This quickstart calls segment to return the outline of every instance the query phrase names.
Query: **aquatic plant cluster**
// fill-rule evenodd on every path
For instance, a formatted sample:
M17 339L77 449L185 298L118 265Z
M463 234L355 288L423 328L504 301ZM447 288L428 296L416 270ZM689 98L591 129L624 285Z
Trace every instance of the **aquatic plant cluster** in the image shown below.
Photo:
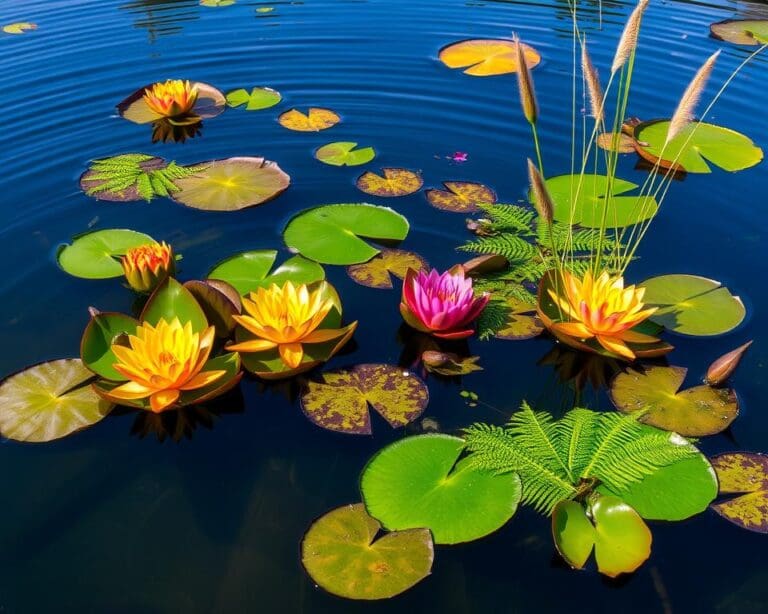
M402 241L410 231L407 219L391 208L365 203L323 205L300 212L286 223L282 238L294 255L276 268L277 250L259 249L238 253L214 265L203 279L182 280L174 246L128 228L90 231L59 247L57 263L64 272L85 279L120 279L137 296L131 314L94 310L82 336L79 357L40 363L5 378L0 385L0 434L18 441L45 443L99 423L118 405L153 414L190 411L233 390L245 376L266 380L284 380L315 371L301 382L300 407L318 427L352 435L371 434L371 409L396 429L417 420L429 403L429 387L416 371L457 378L479 370L479 356L457 354L451 342L469 338L514 340L549 334L561 349L599 361L598 372L571 372L576 385L606 386L616 412L574 407L558 418L523 403L504 425L476 423L455 434L433 433L406 437L380 450L361 471L361 502L333 509L313 523L302 541L302 563L314 582L333 594L352 599L384 599L405 591L431 573L436 545L458 544L486 537L509 522L521 504L551 518L553 546L571 567L582 570L593 555L598 572L610 577L633 572L651 556L652 533L646 521L679 521L711 509L743 528L768 534L768 462L764 453L730 452L707 459L693 439L724 431L738 416L738 397L727 385L750 342L713 361L704 384L682 389L687 369L642 361L672 353L665 332L704 338L733 331L745 317L744 304L717 281L689 274L665 274L631 285L625 276L676 175L710 172L710 164L732 172L760 163L763 152L743 134L702 121L722 90L697 120L696 109L718 56L710 56L694 76L669 120L627 122L632 74L646 0L639 1L618 42L607 85L603 87L573 13L574 36L591 117L572 174L546 177L538 130L540 115L533 74L542 56L520 40L471 39L447 45L439 53L443 64L475 77L517 74L522 112L532 131L528 204L503 204L491 188L474 182L449 182L424 194L434 208L473 215L466 225L474 237L457 250L477 255L441 273L418 254L376 244ZM93 161L79 179L82 192L95 199L123 202L169 198L190 208L233 212L268 202L290 187L291 178L274 162L254 157L235 157L184 166L138 152ZM426 340L412 371L390 364L360 364L344 369L320 370L352 340L358 323L344 318L341 296L325 278L325 266L344 266L355 283L390 291L401 280L400 312L405 323ZM141 87L116 106L122 119L152 127L152 142L198 138L203 124L229 108L256 111L274 107L283 97L271 88L240 89L224 94L210 84L171 79ZM362 173L355 185L366 194L393 199L418 192L424 185L419 172L392 167ZM361 166L375 159L375 149L350 142L331 142L315 150L317 161L336 166ZM288 130L321 132L343 120L329 108L282 112L277 121ZM712 35L740 44L767 46L767 23L730 21L712 25ZM616 176L618 156L633 152L648 163L648 177L640 187ZM3 30L16 35L32 29L35 24L11 24Z

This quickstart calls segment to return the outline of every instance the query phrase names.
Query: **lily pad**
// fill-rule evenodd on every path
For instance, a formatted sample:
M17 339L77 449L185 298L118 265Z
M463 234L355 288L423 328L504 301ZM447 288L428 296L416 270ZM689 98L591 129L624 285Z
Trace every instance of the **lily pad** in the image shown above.
M393 249L384 249L377 255L367 262L353 265L347 267L347 274L357 283L364 286L380 289L393 289L392 276L403 280L409 268L418 271L428 270L429 266L425 259L415 253L403 250Z
M317 132L328 129L339 123L342 119L334 111L324 108L310 108L306 114L296 109L292 109L280 115L277 121L285 128L296 131L309 132Z
M162 180L167 178L175 187L175 181L168 178L169 164L163 158L155 157L145 154L125 154L93 161L90 166L80 177L79 181L81 190L87 195L98 200L110 202L129 202L143 200L149 201L155 196L169 194L168 185ZM182 168L173 163L173 171ZM163 176L163 179L156 177L159 170ZM162 186L158 185L157 181L163 181ZM117 183L119 189L114 188Z
M597 136L596 143L600 148L609 151L614 150L619 153L633 153L636 149L635 139L631 136L622 132L615 137L615 133L602 133Z
M536 314L536 306L535 302L526 302L514 297L507 297L500 300L506 312L505 322L502 328L497 331L494 335L496 338L506 340L522 340L534 338L542 333L545 329L543 325Z
M730 19L719 22L710 25L710 31L712 36L717 39L741 45L750 45L754 46L768 43L768 20L762 20L740 19L732 20Z
M442 434L428 434L400 440L382 449L368 462L361 475L361 490L367 511L390 531L426 527L431 530L436 544L454 544L476 540L497 530L513 516L521 499L522 489L519 476L515 472L498 475L477 468L466 458L458 460L466 444L462 438Z
M356 166L368 163L375 158L375 150L371 147L364 147L358 148L357 142L332 142L317 149L314 156L320 161L326 164L336 166Z
M396 366L381 364L361 364L348 369L323 373L322 382L309 382L301 398L302 410L311 421L320 427L348 434L363 435L372 434L369 405L394 428L402 427L419 417L426 408L429 399L428 388L417 376Z
M434 555L433 543L429 530L422 528L380 535L381 525L367 514L362 503L334 509L315 521L307 532L302 542L302 564L315 583L331 594L351 599L370 600L391 598L412 587L430 574Z
M245 89L239 89L226 93L226 99L227 105L234 108L244 106L246 111L251 111L267 109L276 105L282 100L281 94L277 91L271 88L265 87L255 87L249 92Z
M119 259L131 248L157 242L148 235L128 229L104 229L83 234L74 238L72 244L65 244L59 247L57 254L57 262L64 271L74 276L89 279L104 279L124 276L124 271Z
M702 122L692 122L681 131L678 135L665 145L669 124L669 120L656 120L640 124L634 129L638 154L655 165L657 161L662 168L672 168L692 173L711 173L710 164L727 171L738 171L757 165L763 158L763 152L745 135L723 127ZM663 155L663 160L658 158Z
M17 23L8 24L3 26L2 31L7 34L13 34L15 35L22 34L28 31L37 29L37 24L29 22L15 22Z
M209 7L213 8L229 6L235 4L236 0L200 0L199 4L205 7Z
M746 310L740 298L733 295L717 281L698 276L681 274L674 274L655 277L643 282L639 285L645 288L644 302L649 306L655 306L659 308L650 320L676 333L694 336L712 336L726 333L736 328L745 318Z
M218 337L225 338L231 334L236 324L232 316L239 315L242 307L238 290L221 280L191 280L182 284L192 295L203 310L209 323L214 326Z
M589 228L600 228L604 209L607 205L606 224L609 228L621 228L652 218L658 210L658 204L653 196L629 196L625 194L639 187L634 183L616 178L612 185L612 197L608 199L609 189L609 179L606 175L584 174L580 181L579 175L562 175L545 180L554 205L554 219L559 222L576 224Z
M420 173L402 168L382 168L381 176L368 170L357 179L356 184L359 189L368 194L383 197L397 197L409 195L419 191L424 183Z
M13 440L31 442L47 442L64 437L98 422L112 411L113 404L100 398L89 385L94 376L78 359L63 359L38 364L6 378L0 384L0 435Z
M368 261L380 252L360 237L378 240L401 241L408 235L409 227L407 219L390 208L361 203L359 204L336 204L317 207L301 212L289 221L284 231L284 239L288 247L314 261L326 264L345 265L356 264Z
M104 378L115 381L125 379L122 375L114 369L114 364L119 361L114 354L111 346L129 334L134 335L139 324L135 318L119 313L109 313L99 312L94 315L89 322L83 334L80 347L80 357L84 366Z
M462 213L468 213L480 211L479 204L494 204L498 201L494 191L488 187L479 183L454 181L442 183L446 190L432 189L426 190L426 198L433 207L443 210Z
M267 287L273 284L281 285L286 281L303 284L307 284L325 279L325 272L322 266L301 256L294 256L290 258L270 273L277 257L277 250L254 250L240 253L230 257L214 266L208 275L209 279L225 281L236 289L242 297L260 287Z
M190 321L194 332L201 332L209 325L203 310L189 290L176 280L172 278L168 278L158 286L145 305L140 317L141 322L148 322L154 326L162 319L170 322L177 317L182 324Z
M450 377L470 374L470 373L483 370L483 368L477 364L480 360L480 356L472 356L462 357L456 354L432 350L427 350L422 353L421 358L424 367L430 372Z
M176 184L179 190L173 193L172 197L175 201L192 208L210 211L234 211L261 204L276 197L290 186L290 178L276 163L260 157L235 157L203 163L202 170L193 175L176 180Z
M714 503L711 507L721 516L740 527L759 533L768 533L768 455L760 453L740 452L732 452L713 456L711 461L719 480L721 495L740 495L732 498Z
M612 401L618 410L624 413L639 411L647 412L641 419L644 423L688 437L699 437L719 433L728 427L736 418L739 412L738 403L735 393L729 389L713 388L702 384L679 392L688 370L681 367L649 366L642 372L631 369L616 376L612 382L609 393Z
M516 50L514 42L510 40L494 39L472 39L456 42L442 48L439 53L440 60L450 68L465 68L464 74L483 77L517 72L519 68ZM529 45L521 44L527 66L531 69L538 65L541 59L539 53Z
M163 116L151 110L144 100L145 90L155 84L149 84L137 90L117 105L118 115L134 123L141 124L147 124L162 119ZM223 93L213 86L199 82L192 82L192 86L197 88L198 92L197 100L191 112L200 119L208 119L216 116L223 112L226 106L226 99Z

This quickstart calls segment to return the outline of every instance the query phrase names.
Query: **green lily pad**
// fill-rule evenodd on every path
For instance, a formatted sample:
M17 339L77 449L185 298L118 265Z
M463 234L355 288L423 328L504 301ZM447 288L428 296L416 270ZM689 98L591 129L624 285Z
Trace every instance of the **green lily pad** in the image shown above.
M10 376L0 382L0 435L13 440L29 442L47 442L64 437L98 422L112 411L113 404L100 398L89 385L95 376L77 359L63 359L38 364Z
M170 323L174 318L178 318L181 323L191 322L194 332L201 332L209 325L203 310L190 291L173 278L168 278L152 293L143 310L139 319L143 322L148 322L154 326L162 319Z
M117 381L126 379L112 367L118 361L112 350L111 346L125 336L135 334L139 323L135 318L119 313L108 313L100 312L93 316L86 327L82 337L80 351L82 363L89 369L104 378Z
M700 437L722 432L738 417L738 400L732 390L699 385L679 392L688 370L681 367L649 366L642 372L631 369L616 376L611 384L609 393L611 400L618 410L624 413L639 411L648 412L640 419L645 423L667 431L673 431L687 437Z
M562 175L545 180L554 205L554 219L559 222L576 224L589 228L600 228L604 209L607 205L606 224L608 228L619 228L629 226L652 218L658 210L658 204L654 197L642 195L625 195L639 186L631 182L616 178L612 185L612 195L609 199L609 179L606 175L584 174L580 181L579 175Z
M282 100L281 94L277 91L271 88L265 87L255 87L249 92L245 89L240 89L234 90L226 94L227 105L234 108L244 106L246 111L263 110L274 106Z
M556 504L553 510L551 523L553 540L558 551L565 561L574 569L583 569L587 562L593 550L595 541L595 529L587 516L584 508L581 504L571 500L564 500Z
M357 148L358 144L355 142L333 142L323 146L316 150L315 157L323 163L335 166L356 166L368 163L374 159L376 154L372 147L367 147Z
M691 173L711 173L710 164L727 171L738 171L757 165L763 159L763 152L745 135L723 127L701 122L692 122L687 126L673 139L665 145L669 126L669 120L656 120L640 124L635 128L634 135L637 142L637 151L644 158L665 168L673 168Z
M513 516L520 501L522 489L519 476L515 472L497 475L474 467L469 459L458 460L466 444L462 438L441 434L428 434L400 440L382 449L368 462L361 475L361 490L367 511L390 531L426 527L431 530L436 544L453 544L476 540L497 530Z
M746 309L740 298L731 294L729 290L716 281L702 277L682 274L673 274L655 277L642 282L640 286L645 288L644 302L649 306L655 306L659 309L651 316L651 320L676 333L694 336L712 336L726 333L736 328L746 316Z
M361 364L348 369L323 373L323 382L309 382L301 397L301 409L311 421L320 427L348 434L365 435L371 434L371 421L368 407L369 405L394 428L402 427L419 417L426 408L429 399L428 388L417 376L396 366L383 364Z
M768 533L768 455L760 453L740 452L733 452L713 456L711 461L718 477L721 495L739 495L734 497L714 503L711 507L721 516L740 527L759 533Z
M390 208L361 203L359 204L336 204L317 207L301 212L289 221L284 231L284 239L288 247L298 252L307 258L324 264L347 265L365 262L381 252L367 243L362 237L377 240L401 241L408 235L409 224L406 218Z
M74 276L89 279L103 279L124 276L124 271L120 259L130 248L157 242L148 235L127 229L106 229L85 233L74 238L72 244L65 244L60 247L57 253L57 262L64 271Z
M235 4L236 0L200 0L199 4L202 6L215 8L220 7L224 7L229 6Z
M235 288L240 295L245 295L261 287L267 287L273 284L281 285L287 281L306 284L325 279L325 272L322 266L301 256L295 256L289 259L270 273L278 254L277 250L255 250L240 253L230 257L219 263L208 273L208 278L227 282Z
M2 26L2 31L7 34L12 34L14 35L23 34L28 31L37 29L37 24L29 22L17 22Z
M736 44L757 46L768 43L768 20L732 19L710 24L710 33L714 38Z
M351 599L371 600L391 598L412 587L430 574L433 561L434 551L432 540L429 530L422 528L380 535L381 525L367 514L362 504L342 506L329 512L314 522L304 537L301 548L303 566L316 584L332 594Z

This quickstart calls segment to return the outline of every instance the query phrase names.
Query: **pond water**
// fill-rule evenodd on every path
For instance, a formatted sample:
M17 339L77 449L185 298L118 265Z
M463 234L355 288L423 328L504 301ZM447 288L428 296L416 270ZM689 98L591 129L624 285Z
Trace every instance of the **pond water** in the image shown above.
M282 248L281 230L290 216L313 205L365 201L390 205L408 217L412 229L403 246L421 253L442 270L463 258L453 250L467 239L463 215L431 209L422 193L388 201L364 195L354 185L361 168L327 167L312 158L313 149L334 139L374 146L379 156L366 169L395 166L421 170L429 188L448 180L476 180L494 188L503 202L516 202L526 194L525 158L532 155L529 129L520 112L514 74L478 80L443 66L436 57L441 46L466 38L506 38L514 31L543 54L535 76L541 111L540 132L549 174L570 172L571 21L566 1L364 0L246 1L214 9L199 6L197 0L0 1L2 22L35 21L38 31L1 40L0 81L5 108L0 189L0 340L0 372L9 373L39 361L76 355L89 306L124 312L126 291L115 281L92 282L67 276L55 266L56 246L91 228L132 228L166 240L182 253L184 278L202 277L211 264L244 249ZM75 436L43 445L5 441L0 447L0 612L404 612L759 612L768 604L766 537L736 528L710 511L683 523L653 523L653 556L637 573L618 581L568 570L553 552L548 520L525 508L496 535L459 547L439 547L431 577L388 603L358 603L335 598L316 588L301 568L298 545L310 522L330 509L359 500L358 477L372 453L404 435L375 417L373 437L350 437L321 430L304 419L290 385L265 387L250 379L220 405L221 413L177 443L145 434L133 411L116 414ZM629 275L632 282L667 272L701 274L721 281L744 299L751 317L732 334L711 340L674 337L674 364L686 365L696 380L714 358L751 338L756 341L735 380L742 414L728 432L700 442L705 454L726 450L765 450L768 436L766 364L768 343L764 207L768 178L763 164L741 172L690 176L673 187ZM205 213L157 199L151 203L100 203L81 194L77 180L91 159L137 151L187 163L238 155L264 155L292 176L292 185L282 196L262 206L227 214ZM644 22L630 114L645 118L670 116L687 81L710 52L724 46L712 80L719 83L752 51L708 38L708 24L731 17L768 16L766 5L737 2L652 1ZM431 400L425 415L449 433L478 420L501 422L525 400L558 413L572 404L575 395L550 366L536 366L553 345L544 338L520 342L470 342L485 368L460 384L429 379ZM221 90L267 85L283 93L281 105L254 114L232 109L204 125L202 136L182 144L151 144L149 130L116 117L114 105L138 87L167 78L188 78L213 84ZM352 283L341 267L326 268L344 300L347 320L361 320L353 348L332 359L329 368L367 362L410 363L399 334L398 291L376 291ZM765 105L768 58L757 57L726 91L709 120L744 132L763 148L768 145ZM621 27L633 6L625 1L580 2L580 18L596 64L606 76ZM277 114L294 106L334 108L344 120L329 133L288 132L276 122ZM621 177L643 183L633 155L621 160ZM471 408L459 394L462 386L476 392L483 403ZM594 409L609 406L603 394L589 400ZM455 151L467 152L466 163L448 160Z

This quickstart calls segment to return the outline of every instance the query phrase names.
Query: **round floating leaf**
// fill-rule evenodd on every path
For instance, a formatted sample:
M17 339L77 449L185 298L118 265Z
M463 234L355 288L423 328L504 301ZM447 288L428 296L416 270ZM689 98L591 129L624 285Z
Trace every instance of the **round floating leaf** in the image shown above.
M240 296L236 289L225 282L220 280L191 280L182 285L191 293L203 310L208 321L215 327L217 336L224 338L229 336L234 329L236 324L233 318L234 315L239 315L241 308Z
M118 114L129 121L139 124L145 124L160 120L163 116L151 110L144 100L145 89L151 88L153 84L149 84L137 90L117 105ZM226 106L226 99L223 93L211 85L199 82L191 82L198 91L198 98L191 112L200 119L208 119L216 116L223 112Z
M282 285L286 280L295 283L307 284L325 279L325 272L321 265L300 256L295 256L287 260L270 274L278 253L276 250L254 250L235 255L217 264L208 274L208 278L216 280L222 280L234 287L241 296L253 291L260 287L267 287L273 284Z
M427 200L433 207L443 210L454 212L467 213L480 211L479 204L496 204L497 196L493 190L479 183L467 182L442 182L446 190L430 189L426 191Z
M244 106L247 111L263 110L274 106L282 100L281 94L277 91L271 88L265 87L253 87L250 93L245 89L240 89L234 90L226 94L226 99L227 105L234 108Z
M599 135L596 140L596 144L601 148L608 151L616 150L619 153L631 153L635 152L635 139L631 136L622 132L615 136L615 133L603 133Z
M584 174L580 181L579 175L563 175L547 179L546 184L554 205L554 219L560 222L577 224L589 228L600 228L602 221L603 211L606 206L609 189L609 179L606 175ZM636 184L617 178L612 183L613 193L606 214L606 227L625 227L652 218L658 210L658 202L651 196L628 196L624 194L637 188Z
M418 271L429 270L429 265L422 257L415 253L403 250L391 249L384 249L377 255L367 262L347 267L347 273L357 283L368 287L380 289L389 289L393 287L391 275L403 280L409 268Z
M317 149L314 156L320 161L326 164L336 166L356 166L368 163L375 158L375 150L371 147L365 147L357 149L358 144L355 142L332 142Z
M760 453L740 452L733 452L713 456L711 462L717 474L720 486L720 494L725 495L737 494L738 496L712 504L712 508L719 514L736 525L749 530L761 533L768 533L768 455Z
M98 422L112 410L113 405L99 397L89 385L95 376L77 359L63 359L38 364L8 377L0 383L0 435L13 440L32 442L46 442L61 438Z
M644 158L655 164L663 154L660 166L693 173L710 173L711 169L708 163L727 171L738 171L757 165L763 159L763 152L745 135L723 127L701 122L692 122L665 146L669 124L668 120L655 120L638 125L634 132L637 143L637 151Z
M168 194L169 190L168 182L173 183L175 189L175 181L168 175L175 175L180 171L187 173L192 172L173 163L169 164L161 158L139 153L130 153L93 161L88 169L79 177L80 189L87 195L98 200L113 202L130 202L144 199L148 202L155 196Z
M736 328L743 320L746 315L746 310L740 298L731 294L729 290L716 281L702 277L682 274L674 274L654 277L639 284L645 288L644 302L649 306L655 306L659 308L650 319L655 322L676 333L695 336L709 336L723 334Z
M200 0L199 5L206 7L222 7L229 6L235 4L236 0Z
M7 34L22 34L28 31L37 29L37 24L29 22L18 22L3 26L2 31Z
M407 219L390 208L361 203L362 204L334 204L313 208L300 213L289 221L284 231L284 239L288 247L315 261L326 264L347 265L365 262L380 252L366 242L361 237L382 240L399 241L404 239L408 233L409 227Z
M544 327L536 314L536 306L533 300L529 303L513 297L507 297L500 300L494 300L495 305L501 304L499 308L505 312L504 325L493 335L497 338L507 340L519 340L530 339L543 333Z
M429 530L422 528L380 535L381 525L366 513L363 503L341 507L329 512L314 522L302 540L302 563L314 582L328 592L345 598L370 600L391 598L412 587L430 574L434 556L432 539Z
M480 359L480 356L472 356L462 357L456 354L443 352L435 350L426 350L421 354L421 359L425 368L431 372L450 377L455 376L466 375L473 372L483 370L483 368L477 364Z
M417 192L423 186L423 179L419 173L402 168L382 168L382 175L378 175L370 171L363 173L357 180L356 185L362 191L368 194L383 197L394 197L405 196Z
M126 378L115 370L113 365L118 361L112 350L111 346L127 336L135 334L139 323L135 318L119 313L104 313L100 312L93 316L86 327L81 341L80 354L83 364L90 370L104 378L117 381L123 380Z
M387 529L396 530L426 527L431 530L436 544L452 544L476 540L489 534L503 526L514 514L520 501L522 491L519 477L515 472L498 475L473 467L468 459L458 460L466 444L462 438L441 434L428 434L400 440L379 451L364 468L361 478L361 490L367 511Z
M290 185L290 178L276 163L260 157L234 157L205 163L201 170L190 176L176 180L176 184L179 189L171 195L174 200L189 207L211 211L234 211L261 204L278 196Z
M565 500L559 502L553 509L551 521L553 540L558 551L563 558L572 568L581 569L585 566L593 549L595 541L595 529L588 517L583 506L575 501Z
M595 528L595 556L599 572L610 577L615 577L622 573L631 573L650 557L652 538L651 532L638 513L618 497L608 496L600 496L591 506L591 513Z
M304 412L313 423L327 429L350 434L371 434L371 423L369 405L394 428L404 426L419 417L427 406L429 398L428 390L424 383L415 375L396 366L381 364L361 364L348 369L323 373L322 382L309 382L301 398L301 405Z
M759 45L768 43L768 20L725 20L710 25L710 31L713 37L722 40L736 44L747 45Z
M467 68L463 72L469 75L483 77L517 72L519 68L514 41L495 39L473 39L456 42L441 49L439 53L440 60L450 68ZM533 68L539 64L541 58L537 51L528 45L522 44L523 51L527 66Z
M318 132L332 127L342 120L336 113L329 109L321 108L310 108L307 115L296 109L292 109L280 115L277 121L285 128L296 131L309 132Z
M148 322L154 326L162 319L170 323L174 318L178 318L181 323L191 322L194 332L201 332L209 325L204 312L190 291L173 278L168 278L152 293L143 310L139 319L143 322Z
M89 279L103 279L123 276L125 275L119 258L131 248L157 242L148 235L127 229L106 229L86 233L74 238L72 244L66 244L60 247L57 254L57 262L64 271L74 276Z
M696 386L679 392L688 369L680 367L649 366L642 372L631 369L617 375L611 383L610 392L611 400L618 410L624 413L647 411L641 419L644 423L689 437L700 437L718 433L727 428L738 416L738 401L733 390L714 388L704 385Z

